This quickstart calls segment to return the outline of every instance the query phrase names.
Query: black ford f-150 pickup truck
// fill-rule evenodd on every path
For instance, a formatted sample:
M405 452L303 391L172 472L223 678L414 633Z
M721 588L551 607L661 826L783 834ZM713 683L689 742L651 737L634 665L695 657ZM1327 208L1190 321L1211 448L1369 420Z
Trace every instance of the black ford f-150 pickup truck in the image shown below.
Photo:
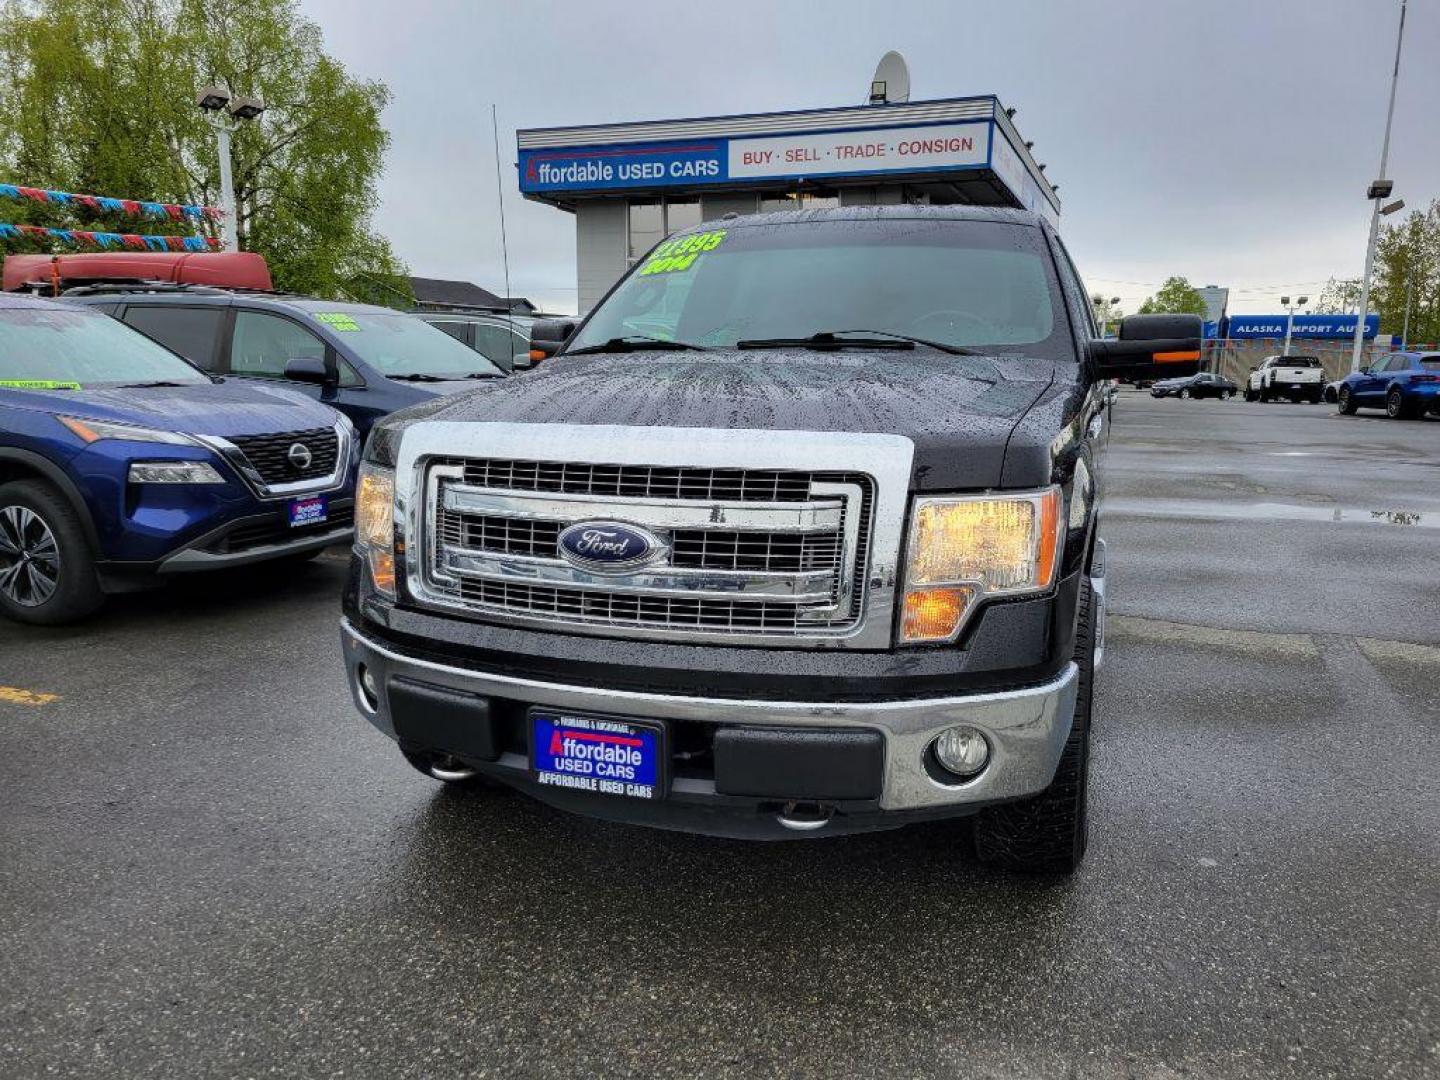
M504 782L557 806L614 820L755 838L821 836L961 815L983 861L1024 870L1069 872L1084 856L1092 675L1103 651L1105 565L1100 513L1110 378L1186 374L1198 365L1200 321L1188 315L1126 318L1116 340L1099 341L1083 286L1053 228L1029 212L968 207L887 207L724 218L668 238L638 263L580 325L537 323L533 345L554 357L505 385L422 404L377 423L367 445L358 494L357 545L344 603L343 654L357 707L423 772L450 783Z

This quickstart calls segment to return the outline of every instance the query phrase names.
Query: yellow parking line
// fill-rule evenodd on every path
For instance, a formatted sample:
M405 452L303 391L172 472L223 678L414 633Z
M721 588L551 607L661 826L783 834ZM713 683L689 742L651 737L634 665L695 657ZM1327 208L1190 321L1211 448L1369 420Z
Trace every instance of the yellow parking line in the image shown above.
M8 686L0 686L0 702L29 705L45 705L58 700L60 696L57 694L27 690Z

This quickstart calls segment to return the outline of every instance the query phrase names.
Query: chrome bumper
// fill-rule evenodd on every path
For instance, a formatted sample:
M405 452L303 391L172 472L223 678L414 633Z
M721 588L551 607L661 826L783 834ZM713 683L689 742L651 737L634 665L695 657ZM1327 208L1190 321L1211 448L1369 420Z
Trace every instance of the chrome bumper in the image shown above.
M384 693L374 710L364 701L358 686L358 668L365 665L383 688L394 675L441 687L581 712L730 725L867 729L881 732L886 742L881 809L891 811L924 810L1019 798L1039 792L1051 783L1070 729L1078 686L1078 669L1072 662L1050 683L1019 690L930 699L869 702L811 702L705 698L613 690L549 682L465 669L405 655L364 636L347 620L342 620L341 636L349 683L356 706L382 733L395 737ZM980 729L990 742L993 757L979 777L965 783L945 784L933 779L923 763L931 741L946 727L963 723ZM715 792L711 780L677 780L673 789L698 798ZM498 764L517 772L529 768L522 755L506 753Z

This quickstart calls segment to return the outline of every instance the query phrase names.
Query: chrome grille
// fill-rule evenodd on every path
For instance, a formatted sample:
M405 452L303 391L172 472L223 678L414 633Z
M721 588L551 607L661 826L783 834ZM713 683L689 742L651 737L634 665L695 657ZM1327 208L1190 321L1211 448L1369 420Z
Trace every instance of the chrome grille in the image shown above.
M465 482L481 487L510 490L644 498L758 501L804 501L809 498L811 473L770 470L718 469L483 459L463 462Z
M428 598L468 611L603 628L655 630L683 635L837 636L854 628L863 615L874 485L869 475L851 472L728 469L436 457L426 462L424 492L428 547L420 561ZM640 569L607 574L575 567L560 557L559 535L568 525L584 520L614 520L646 526L666 543L665 557Z

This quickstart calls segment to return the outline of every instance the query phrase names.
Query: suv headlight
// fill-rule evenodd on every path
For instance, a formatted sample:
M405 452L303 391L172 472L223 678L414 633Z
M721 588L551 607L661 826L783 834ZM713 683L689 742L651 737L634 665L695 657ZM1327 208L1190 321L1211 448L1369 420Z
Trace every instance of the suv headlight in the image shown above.
M175 445L197 445L195 441L184 434L120 423L68 416L58 416L59 421L84 442L88 444L107 439L170 444Z
M953 641L978 603L985 597L1038 593L1052 586L1058 567L1063 534L1061 489L1053 486L1042 491L1011 495L916 498L911 521L901 633L901 643Z
M366 565L376 591L391 599L396 597L396 580L394 554L395 506L395 474L393 469L362 462L359 472L356 500L357 511L356 516L355 549Z

